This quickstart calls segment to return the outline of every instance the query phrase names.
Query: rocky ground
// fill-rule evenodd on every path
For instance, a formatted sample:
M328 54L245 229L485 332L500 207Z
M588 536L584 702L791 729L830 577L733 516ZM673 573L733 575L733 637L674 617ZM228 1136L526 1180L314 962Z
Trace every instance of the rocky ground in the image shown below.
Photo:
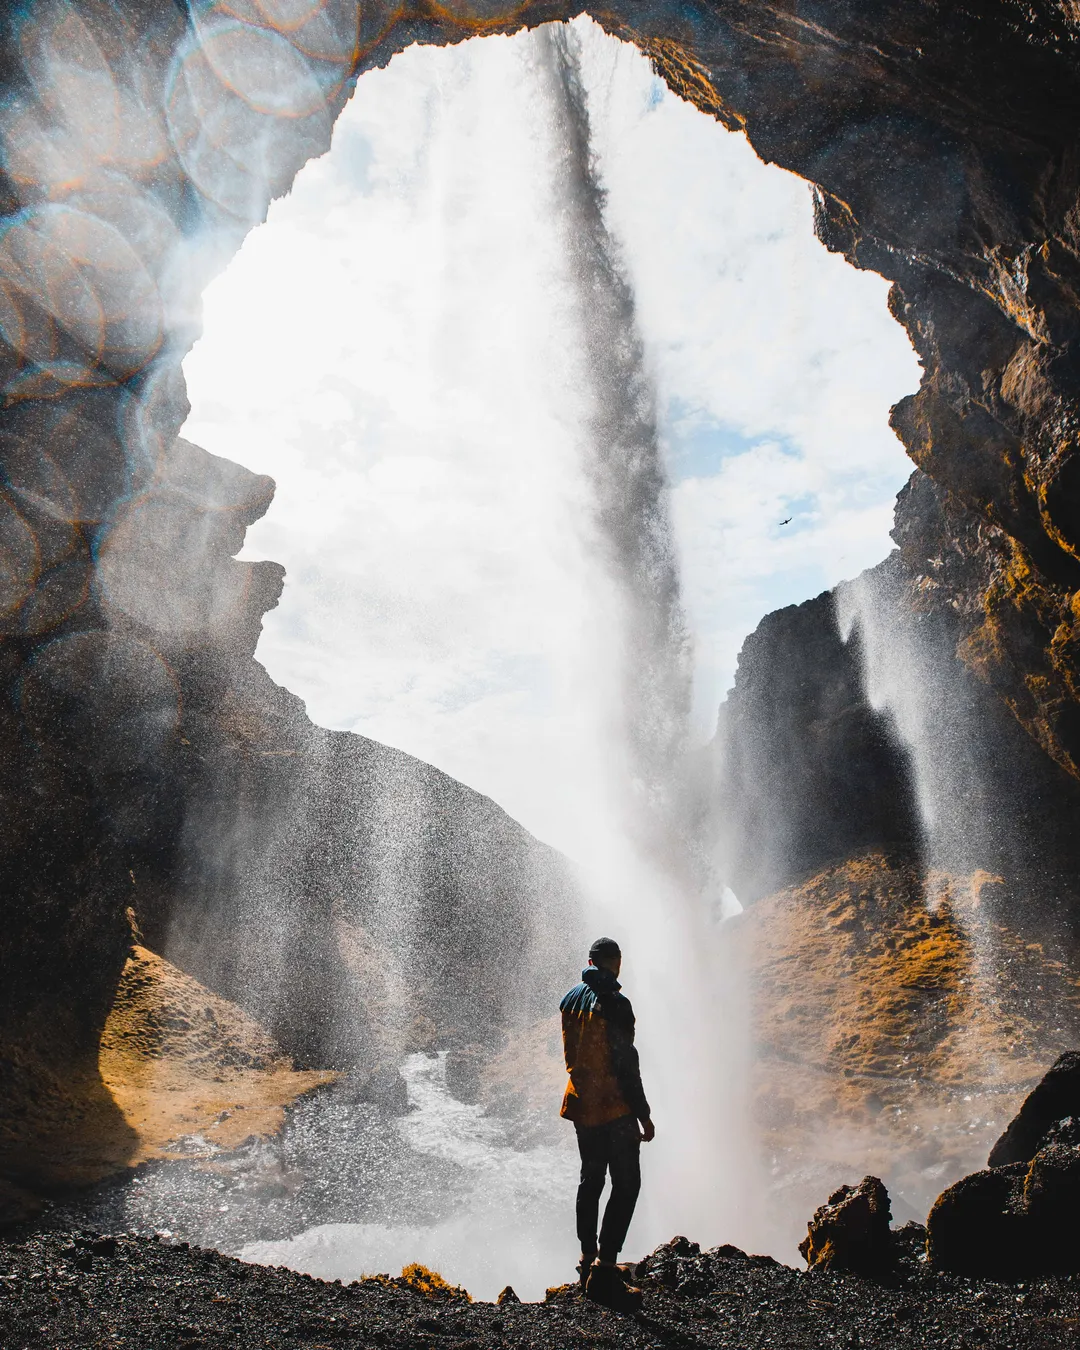
M642 1312L625 1316L584 1301L572 1285L550 1291L544 1303L479 1303L416 1272L410 1280L375 1277L351 1285L329 1284L282 1269L258 1268L211 1252L155 1240L48 1233L0 1244L0 1343L8 1350L102 1346L199 1350L205 1347L399 1347L403 1350L478 1350L482 1347L738 1347L800 1350L804 1347L970 1348L1075 1347L1080 1331L1080 1278L1010 1285L933 1275L911 1258L887 1284L846 1276L797 1271L729 1247L702 1254L683 1239L661 1248L638 1267L645 1294Z

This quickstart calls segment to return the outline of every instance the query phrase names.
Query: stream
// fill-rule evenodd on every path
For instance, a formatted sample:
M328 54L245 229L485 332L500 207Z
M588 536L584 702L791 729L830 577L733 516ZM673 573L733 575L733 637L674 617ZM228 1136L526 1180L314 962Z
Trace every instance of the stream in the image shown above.
M290 1109L283 1130L274 1138L253 1140L232 1151L206 1157L206 1141L192 1136L193 1159L151 1163L53 1211L54 1220L101 1231L145 1234L216 1249L254 1263L289 1267L323 1279L348 1281L372 1273L398 1274L404 1265L419 1261L481 1298L492 1299L509 1283L523 1299L542 1298L546 1287L573 1278L577 1258L573 1211L578 1159L569 1127L564 1141L520 1149L511 1144L512 1126L452 1097L446 1085L446 1054L409 1056L401 1066L406 1103L361 1101L347 1081L309 1095Z

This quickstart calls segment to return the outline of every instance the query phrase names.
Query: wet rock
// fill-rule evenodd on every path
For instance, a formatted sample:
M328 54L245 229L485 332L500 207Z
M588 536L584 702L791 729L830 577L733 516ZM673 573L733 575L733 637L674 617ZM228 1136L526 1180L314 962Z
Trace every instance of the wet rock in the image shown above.
M359 1074L350 1075L349 1087L356 1086L352 1100L375 1103L391 1115L405 1115L409 1109L407 1089L397 1063L381 1065L367 1076Z
M918 830L903 757L888 732L885 714L872 707L865 693L858 643L845 641L838 624L836 595L829 591L811 600L767 614L742 644L734 686L721 708L717 740L721 785L715 809L730 884L745 906L835 859L851 856L871 846L911 844Z
M496 1301L497 1305L501 1307L510 1304L520 1303L520 1300L512 1286L506 1285L498 1295Z
M1029 1163L1017 1162L967 1176L940 1196L928 1217L928 1259L934 1267L957 1274L1008 1279L1080 1273L1080 1231L1076 1220L1080 1210L1080 1146L1072 1141L1078 1134L1076 1123L1071 1120L1054 1129Z
M446 1064L447 1085L452 1095L461 1103L475 1104L480 1098L482 1068L493 1058L491 1051L478 1044L451 1047L448 1053Z
M700 1257L700 1245L679 1234L639 1262L634 1269L634 1278L639 1281L648 1279L672 1290L676 1290L695 1277L694 1258Z
M1015 1277L1021 1263L1026 1226L1023 1210L1023 1192L1027 1166L1021 1162L1002 1167L985 1170L965 1177L941 1194L930 1211L927 1224L928 1261L935 1268L963 1275Z
M1069 1274L1080 1271L1080 1147L1062 1142L1054 1142L1040 1149L1029 1166L1023 1185L1023 1205L1028 1224L1028 1237L1040 1273Z
M868 1274L879 1273L895 1265L896 1255L890 1229L891 1215L888 1192L880 1179L868 1175L855 1187L845 1185L831 1195L827 1203L818 1208L808 1226L808 1234L798 1248L811 1269Z
M1080 1117L1080 1052L1066 1052L1060 1056L1038 1085L1025 1100L1020 1110L995 1144L988 1157L988 1166L995 1167L1032 1160L1049 1132L1059 1122L1070 1117Z
M908 1221L892 1232L892 1238L896 1259L900 1263L912 1266L921 1265L926 1259L927 1228L924 1224L914 1221Z
M939 1196L928 1217L928 1259L934 1267L959 1274L1010 1278L1080 1272L1080 1233L1077 1222L1080 1200L1080 1052L1063 1053L1030 1095L991 1151L987 1169L964 1178Z

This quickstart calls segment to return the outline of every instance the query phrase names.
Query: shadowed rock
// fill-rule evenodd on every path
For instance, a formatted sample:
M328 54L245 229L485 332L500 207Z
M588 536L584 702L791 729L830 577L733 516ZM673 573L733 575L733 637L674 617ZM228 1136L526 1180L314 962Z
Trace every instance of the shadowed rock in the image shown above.
M1080 1272L1080 1230L1075 1219L1080 1209L1080 1122L1070 1116L1054 1123L1042 1136L1032 1156L991 1167L962 1179L939 1197L928 1217L928 1260L936 1268L967 1276L1009 1279ZM1064 1055L1026 1102L1010 1129L1024 1119L1024 1129L1012 1132L1012 1152L1026 1153L1042 1112L1053 1112L1055 1104L1069 1098L1054 1091L1069 1083L1074 1066L1062 1064L1080 1056ZM1002 1143L1010 1138L1008 1130L990 1157L1005 1155Z
M988 1157L988 1166L995 1168L1018 1162L1031 1162L1054 1125L1068 1117L1080 1117L1080 1052L1066 1052L1060 1056L1039 1084L1025 1100L1020 1110L995 1144Z
M895 1254L890 1227L891 1214L888 1192L880 1179L868 1175L855 1187L845 1185L831 1195L827 1203L818 1208L808 1226L808 1234L798 1248L811 1269L867 1274L881 1273L895 1264Z
M1027 1228L1022 1211L1026 1165L1019 1163L968 1175L942 1193L930 1211L927 1226L928 1261L936 1268L964 1275L1016 1278Z

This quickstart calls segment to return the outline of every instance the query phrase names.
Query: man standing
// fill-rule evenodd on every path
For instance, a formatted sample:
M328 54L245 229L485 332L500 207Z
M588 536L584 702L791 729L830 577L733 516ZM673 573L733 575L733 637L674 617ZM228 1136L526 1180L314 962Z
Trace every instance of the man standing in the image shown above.
M581 1173L576 1205L577 1232L581 1246L580 1278L588 1298L628 1311L641 1305L640 1291L626 1287L616 1263L631 1220L640 1188L639 1144L652 1140L655 1132L641 1082L637 1050L634 1045L635 1020L630 1002L620 991L621 949L612 938L601 938L592 944L581 982L567 993L561 1003L564 1052L569 1079L560 1114L574 1123L581 1157ZM600 1200L608 1171L611 1177L611 1191L597 1242Z

